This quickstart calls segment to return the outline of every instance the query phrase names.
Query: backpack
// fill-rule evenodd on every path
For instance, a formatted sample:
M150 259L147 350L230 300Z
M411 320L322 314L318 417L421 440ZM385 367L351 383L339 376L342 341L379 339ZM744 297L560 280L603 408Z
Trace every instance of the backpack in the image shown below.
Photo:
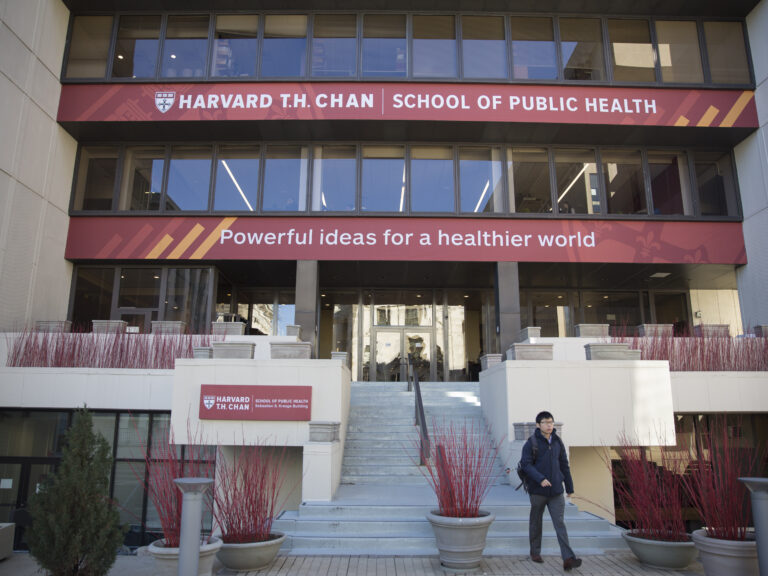
M517 463L516 472L521 482L515 489L517 491L522 487L527 494L528 492L528 476L522 465L522 459ZM527 441L531 444L532 454L532 464L535 465L538 451L538 443L535 439L535 435L531 435ZM560 442L562 447L562 441L559 436L554 436L554 441Z

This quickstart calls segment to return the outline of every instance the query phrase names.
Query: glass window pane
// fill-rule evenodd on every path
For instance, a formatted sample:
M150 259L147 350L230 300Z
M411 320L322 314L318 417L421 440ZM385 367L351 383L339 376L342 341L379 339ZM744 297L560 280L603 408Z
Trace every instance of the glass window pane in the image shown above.
M455 20L453 16L413 16L413 77L457 77L456 43Z
M91 413L93 430L101 435L108 443L110 447L110 453L112 453L114 443L116 419L116 413Z
M514 17L510 19L512 52L513 78L518 79L541 80L558 78L558 72L552 18Z
M63 442L63 436L68 428L68 416L67 412L23 411L0 411L0 457L41 457L60 456Z
M306 211L307 172L308 166L308 148L303 146L269 146L266 151L263 202L262 210L267 211Z
M363 41L362 68L363 76L384 77L402 77L406 75L407 52L406 29L406 16L397 14L380 14L378 15L365 15L363 22Z
M567 292L545 292L538 290L533 290L527 293L527 299L530 299L532 316L526 325L541 327L541 337L558 337L563 338L569 335L573 312L570 305Z
M747 84L751 82L742 23L740 22L704 22L704 31L710 70L711 82L721 84Z
M356 155L354 146L318 146L314 147L313 166L312 211L355 211L356 183Z
M699 198L700 214L707 216L738 216L737 198L732 160L729 153L707 152L696 152L694 161Z
M114 489L113 497L120 515L120 524L126 524L130 526L129 535L125 538L131 538L135 532L141 532L141 526L144 492L143 480L145 475L145 463L141 462L116 462L113 480ZM147 507L152 507L150 502Z
M604 182L606 191L608 214L647 214L645 189L641 155L639 151L614 150L602 150L601 154Z
M655 82L654 56L650 35L649 23L645 20L608 20L608 29L613 69L613 77L616 81L639 82Z
M638 292L603 292L605 293L584 291L581 296L584 319L584 323L599 324L609 324L610 335L633 335L635 327L642 323L640 301Z
M515 148L508 150L508 179L510 187L510 203L514 212L523 213L552 213L552 205L548 153L546 149L528 148Z
M594 150L574 150L555 150L555 157L558 204L559 214L596 214L600 212L600 203Z
M455 195L453 151L451 147L423 146L413 146L411 150L410 176L411 180L411 212L455 212Z
M218 77L252 77L256 75L258 44L258 27L259 15L234 14L232 15L217 15L216 19L211 69L211 75Z
M159 302L161 279L161 268L121 268L120 285L117 304L119 308L156 308Z
M418 291L388 291L375 293L374 322L376 326L433 326L433 317L432 296L431 291L422 292Z
M233 211L254 211L257 207L257 199L259 175L259 146L222 146L217 156L217 163L214 202L214 210Z
M113 24L113 16L77 16L73 20L66 70L66 78L104 78L106 74Z
M569 80L605 80L605 75L601 22L597 19L573 18L560 18L560 30L564 79Z
M211 149L207 147L174 147L171 156L166 195L165 209L170 211L185 210L207 210L210 185L212 158Z
M463 73L465 78L507 78L507 69L506 42L503 17L465 16L461 18L462 28L462 45Z
M479 147L468 147L459 149L460 195L460 208L462 213L503 213L502 172L501 148Z
M169 268L167 272L167 286L166 290L164 320L185 321L188 332L194 334L203 333L206 327L205 323L209 297L209 268Z
M111 210L117 171L118 149L113 147L82 147L81 152L75 191L74 210Z
M665 214L669 215L684 214L691 214L689 200L690 194L687 158L685 153L663 152L649 152L648 157L654 214Z
M147 445L147 438L149 427L149 414L129 413L120 414L118 428L118 444L116 456L119 459L134 459L145 460L145 452Z
M307 15L266 15L265 20L265 34L263 45L261 77L291 77L304 76L306 72L306 41Z
M162 77L203 77L205 73L205 66L207 53L209 16L181 15L173 15L168 17L163 52Z
M95 268L83 267L77 269L75 280L75 293L72 310L72 321L74 330L90 330L92 320L97 319L105 320L110 318L115 270L113 267L101 267Z
M703 75L698 34L696 22L690 21L657 21L655 22L662 78L662 82L697 83L703 82Z
M163 172L165 161L165 149L161 147L130 147L125 150L125 155L120 193L119 210L159 210L162 187Z
M123 78L149 78L155 76L156 70L161 18L160 16L121 16L119 22L118 36L116 45L112 71L112 77Z
M405 212L405 193L406 181L404 151L404 146L362 146L362 210L370 212Z
M295 295L294 291L281 291L278 295L278 303L277 320L278 330L277 335L286 336L286 326L295 324Z
M350 77L356 75L356 40L357 34L355 14L328 14L326 15L316 15L314 19L312 54L312 75L323 77Z

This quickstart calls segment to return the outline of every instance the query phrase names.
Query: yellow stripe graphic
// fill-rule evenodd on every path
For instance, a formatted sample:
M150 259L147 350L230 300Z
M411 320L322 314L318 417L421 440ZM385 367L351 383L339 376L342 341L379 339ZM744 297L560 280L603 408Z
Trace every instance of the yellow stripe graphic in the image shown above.
M145 259L154 259L158 258L161 253L173 242L173 238L169 235L165 234L163 238L159 241L145 257Z
M689 120L684 116L681 115L675 123L674 126L679 127L687 126L689 124Z
M199 235L204 231L204 227L198 223L197 223L166 258L171 259L178 259Z
M737 100L734 105L720 124L721 127L732 127L736 120L750 101L751 101L754 96L754 92L750 91L745 91Z
M712 122L719 112L719 109L715 107L710 105L709 107L697 124L697 127L706 127L710 126Z
M201 259L219 239L220 233L223 229L230 227L238 218L234 217L232 218L224 218L220 223L209 235L190 257L190 259Z

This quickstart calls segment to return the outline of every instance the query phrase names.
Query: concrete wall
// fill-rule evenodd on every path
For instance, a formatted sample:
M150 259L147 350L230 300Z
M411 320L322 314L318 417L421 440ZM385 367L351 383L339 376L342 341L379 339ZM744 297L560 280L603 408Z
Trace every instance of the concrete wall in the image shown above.
M693 325L706 324L729 324L731 336L743 334L745 330L742 324L741 315L741 309L739 301L739 295L737 290L695 290L690 290L691 307L693 313L700 312L702 316L693 318Z
M768 413L768 372L672 372L671 377L674 411L685 413L744 413L755 412Z
M61 86L59 82L69 14L61 0L10 0L0 2L0 150L0 294L0 330L19 328L37 319L66 319L72 266L63 258L68 226L68 209L76 150L76 141L55 123Z

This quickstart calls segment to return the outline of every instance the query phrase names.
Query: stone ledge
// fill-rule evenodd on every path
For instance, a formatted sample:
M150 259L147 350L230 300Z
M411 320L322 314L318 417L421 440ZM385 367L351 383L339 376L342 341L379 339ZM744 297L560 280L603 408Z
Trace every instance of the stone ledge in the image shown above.
M338 442L340 439L340 422L326 421L309 421L309 438L310 442Z
M508 350L506 356L507 360L553 360L553 344L535 343L514 343Z

